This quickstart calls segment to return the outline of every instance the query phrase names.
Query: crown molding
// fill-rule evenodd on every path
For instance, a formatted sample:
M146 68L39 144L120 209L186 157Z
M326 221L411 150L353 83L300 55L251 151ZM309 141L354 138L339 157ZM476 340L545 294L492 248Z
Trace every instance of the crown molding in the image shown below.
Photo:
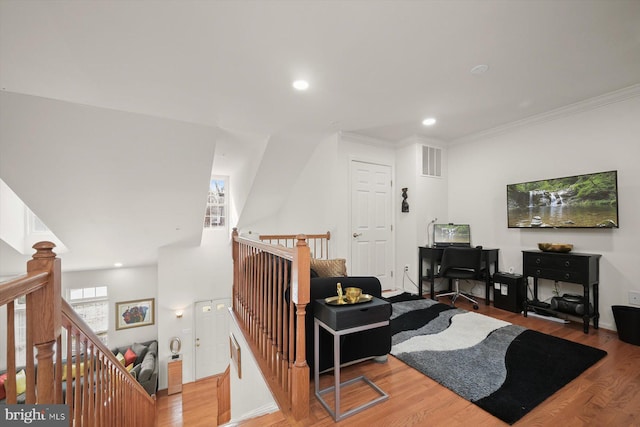
M438 139L416 134L402 140L395 144L396 148L400 148L416 144L419 145L424 145L441 148L445 148L447 144L443 141Z
M340 139L347 140L353 142L360 143L388 148L394 148L395 146L393 143L385 140L375 138L357 133L345 131L340 131L339 133Z
M472 142L481 139L506 133L520 128L550 121L592 110L640 96L640 84L636 84L625 88L571 104L539 114L515 121L453 140L449 144L458 144Z

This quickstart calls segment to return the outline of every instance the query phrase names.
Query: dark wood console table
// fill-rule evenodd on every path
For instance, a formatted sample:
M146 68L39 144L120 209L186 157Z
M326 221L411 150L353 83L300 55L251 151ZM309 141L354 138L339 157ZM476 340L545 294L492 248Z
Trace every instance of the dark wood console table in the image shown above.
M584 333L588 333L590 319L593 318L593 327L598 330L599 310L598 306L599 292L599 264L600 254L568 253L545 252L534 250L523 251L523 275L526 281L528 277L533 277L534 288L533 293L534 301L538 299L538 278L579 284L583 286L583 296L586 308L582 317ZM523 314L527 316L527 302L525 298ZM593 310L590 314L588 307L590 301L593 305ZM543 309L546 311L555 312L550 309Z
M435 300L435 293L434 288L435 278L440 276L438 276L436 267L439 266L443 256L444 248L427 247L419 246L418 275L418 291L421 296L423 292L423 280L428 280L430 283L430 298ZM482 258L483 266L485 270L484 274L485 280L485 304L490 305L490 291L492 283L492 274L498 271L498 255L499 249L482 248ZM427 276L423 276L423 261L429 262L429 268ZM493 264L493 269L490 268Z

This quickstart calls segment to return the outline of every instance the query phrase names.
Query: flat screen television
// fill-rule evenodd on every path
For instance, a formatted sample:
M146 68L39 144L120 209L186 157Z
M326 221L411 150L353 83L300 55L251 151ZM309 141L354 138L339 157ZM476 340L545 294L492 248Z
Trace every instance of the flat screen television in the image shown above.
M574 176L511 184L507 184L507 196L508 228L514 228L619 228L618 210L617 171L608 171Z

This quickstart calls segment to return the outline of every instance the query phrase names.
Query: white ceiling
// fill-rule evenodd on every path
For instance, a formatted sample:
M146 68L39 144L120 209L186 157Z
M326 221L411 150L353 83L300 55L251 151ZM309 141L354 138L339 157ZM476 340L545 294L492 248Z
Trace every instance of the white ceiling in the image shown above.
M166 118L261 136L262 143L272 135L320 134L342 130L394 142L417 134L447 142L640 83L640 0L562 1L233 1L0 1L0 89L6 91ZM291 81L305 77L312 86L305 94L291 90ZM479 64L490 66L484 75L471 75L471 68ZM419 122L430 115L438 119L436 126L425 128ZM51 227L69 247L63 233ZM149 239L146 244L157 244L157 239Z
M1 28L1 87L5 90L264 134L287 131L320 131L333 128L358 132L393 141L419 133L448 141L640 82L640 2L611 0L583 1L234 1L2 1ZM306 77L312 85L307 94L294 93L290 88L293 78ZM424 130L419 122L428 115L439 118L437 126ZM490 66L486 75L474 76L469 70L478 63Z

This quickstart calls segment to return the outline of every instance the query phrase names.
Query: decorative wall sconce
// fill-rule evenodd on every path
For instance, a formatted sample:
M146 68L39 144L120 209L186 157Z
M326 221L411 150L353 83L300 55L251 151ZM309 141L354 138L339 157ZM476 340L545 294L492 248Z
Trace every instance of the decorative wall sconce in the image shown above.
M407 201L407 195L408 187L407 189L406 187L401 189L402 193L402 198L403 198L401 210L403 211L401 212L409 212L409 205Z
M175 312L176 318L182 318L183 316L183 310L176 310Z

